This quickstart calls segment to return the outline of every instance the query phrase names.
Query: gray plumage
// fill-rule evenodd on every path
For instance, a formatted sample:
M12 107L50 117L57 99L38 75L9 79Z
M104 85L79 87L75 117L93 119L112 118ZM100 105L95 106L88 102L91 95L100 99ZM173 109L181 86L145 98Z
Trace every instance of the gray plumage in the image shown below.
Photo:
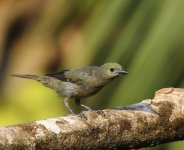
M81 105L79 106L86 108L84 109L90 110L90 108L80 103L80 99L83 98L91 96L97 93L98 92L106 85L114 79L121 74L127 74L127 73L119 64L115 63L107 63L99 67L93 66L86 67L76 68L69 70L65 70L51 74L48 74L44 76L28 75L30 74L21 75L19 74L11 75L16 77L32 79L40 82L45 86L54 90L60 95L64 97L64 101L65 105L71 113L73 113L72 109L69 107L68 102L69 99L74 99L77 105Z

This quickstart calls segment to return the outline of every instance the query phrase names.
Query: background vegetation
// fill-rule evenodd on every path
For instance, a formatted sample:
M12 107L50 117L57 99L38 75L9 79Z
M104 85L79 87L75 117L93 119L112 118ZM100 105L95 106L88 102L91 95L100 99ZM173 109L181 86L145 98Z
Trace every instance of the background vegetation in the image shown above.
M55 92L34 81L15 78L8 76L15 73L22 74L35 74L42 75L63 69L91 65L100 65L106 62L119 62L130 73L126 76L121 77L109 85L96 95L83 102L95 109L99 109L119 106L131 104L147 98L152 98L156 90L166 87L184 87L184 19L183 15L184 11L184 1L182 0L117 0L112 1L108 0L101 0L97 1L91 0L57 0L53 1L45 0L20 1L12 0L1 0L0 3L0 98L0 124L1 126L14 124L53 117L61 116L67 113L66 109L64 108L62 98L58 97ZM182 149L183 142L176 143L159 146L153 149ZM76 111L80 111L76 107Z

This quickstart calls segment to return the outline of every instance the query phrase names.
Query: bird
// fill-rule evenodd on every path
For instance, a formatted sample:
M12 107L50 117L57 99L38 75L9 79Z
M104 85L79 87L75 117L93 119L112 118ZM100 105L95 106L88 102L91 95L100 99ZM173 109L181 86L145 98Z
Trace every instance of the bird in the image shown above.
M21 78L25 78L35 80L42 83L45 87L52 89L61 96L64 97L64 104L65 106L71 114L75 114L73 110L70 108L69 103L70 100L74 100L76 105L80 106L89 111L93 109L81 103L81 99L89 97L96 94L97 93L102 90L103 86L104 87L112 81L119 76L123 74L128 74L128 72L127 71L123 69L121 65L117 63L106 63L100 66L92 66L80 67L68 70L62 70L58 72L53 73L42 76L27 74L12 74L12 76Z

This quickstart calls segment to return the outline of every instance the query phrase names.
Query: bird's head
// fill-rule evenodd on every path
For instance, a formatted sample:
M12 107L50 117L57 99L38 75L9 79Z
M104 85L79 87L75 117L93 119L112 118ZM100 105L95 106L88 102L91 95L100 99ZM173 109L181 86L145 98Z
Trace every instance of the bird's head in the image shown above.
M101 66L100 65L100 70L103 77L107 79L110 79L118 76L122 74L127 74L128 72L124 70L120 64L116 63L107 63L105 64Z

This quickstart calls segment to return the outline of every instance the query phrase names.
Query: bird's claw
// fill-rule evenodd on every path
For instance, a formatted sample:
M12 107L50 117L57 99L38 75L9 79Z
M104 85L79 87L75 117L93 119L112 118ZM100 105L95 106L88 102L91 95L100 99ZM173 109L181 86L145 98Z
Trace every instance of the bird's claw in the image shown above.
M100 115L103 115L105 118L105 114L103 110L97 110L96 113Z
M82 119L87 119L86 115L82 112L82 114L81 112L78 116Z

